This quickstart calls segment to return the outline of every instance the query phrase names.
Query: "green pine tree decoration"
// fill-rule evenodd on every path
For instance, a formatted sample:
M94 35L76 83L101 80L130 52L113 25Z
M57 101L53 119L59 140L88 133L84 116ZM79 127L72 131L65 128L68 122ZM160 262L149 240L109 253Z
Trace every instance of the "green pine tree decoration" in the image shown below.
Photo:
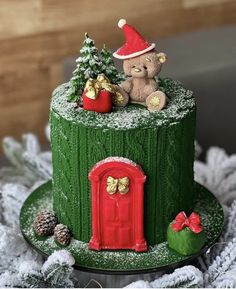
M102 69L101 71L102 66L99 55L98 50L95 46L95 44L93 40L88 36L88 33L85 33L85 40L84 40L82 49L80 51L80 55L76 60L76 68L73 73L72 77L70 81L70 87L68 95L68 101L72 102L79 101L84 89L86 82L89 78L96 78L98 74L102 73Z
M100 53L101 60L102 64L102 68L103 72L113 84L118 84L123 81L125 80L125 75L117 70L116 68L113 60L111 50L110 52L107 48L106 50L105 44L104 46Z

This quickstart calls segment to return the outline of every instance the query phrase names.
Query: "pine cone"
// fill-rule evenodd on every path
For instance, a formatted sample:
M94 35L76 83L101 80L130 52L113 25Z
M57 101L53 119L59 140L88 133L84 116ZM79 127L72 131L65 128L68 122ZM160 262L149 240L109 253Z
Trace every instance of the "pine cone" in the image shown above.
M62 224L57 224L54 230L54 239L60 244L64 246L65 246L69 245L71 237L70 232L67 226Z
M43 211L38 213L34 221L34 223L33 225L35 233L39 236L45 236L52 235L56 226L57 222L57 218L54 212L53 211L45 210Z

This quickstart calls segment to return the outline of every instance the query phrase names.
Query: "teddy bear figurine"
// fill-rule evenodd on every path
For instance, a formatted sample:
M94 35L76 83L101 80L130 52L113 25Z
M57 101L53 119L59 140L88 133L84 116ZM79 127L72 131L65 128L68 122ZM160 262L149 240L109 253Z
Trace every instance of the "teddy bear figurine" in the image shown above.
M166 60L166 53L157 53L155 50L155 44L150 44L131 26L126 23L126 20L122 19L118 23L118 27L122 28L126 38L126 43L112 55L115 57L124 60L123 67L125 74L130 77L121 84L121 86L125 92L129 95L129 102L141 104L148 107L149 111L158 111L165 107L167 100L166 94L159 90L158 89L158 84L155 78L159 73L161 71L162 65Z

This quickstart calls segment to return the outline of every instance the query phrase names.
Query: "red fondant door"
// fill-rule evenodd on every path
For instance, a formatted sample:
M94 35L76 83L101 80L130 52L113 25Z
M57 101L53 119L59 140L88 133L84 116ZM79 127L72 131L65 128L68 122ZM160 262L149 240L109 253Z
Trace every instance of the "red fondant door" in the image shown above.
M106 247L110 249L125 248L130 248L134 241L134 234L135 226L133 218L133 208L134 204L133 197L133 183L132 176L128 175L127 173L124 175L125 172L121 170L115 170L113 169L107 173L103 176L102 181L100 199L100 215L102 235L102 243L104 248ZM112 195L107 192L107 180L109 176L119 179L124 177L128 177L130 181L129 186L129 190L126 194L122 194L118 191Z
M89 244L90 249L98 250L103 249L108 249L112 250L117 249L132 249L139 252L146 251L147 247L143 231L143 188L146 177L139 166L127 159L121 158L108 158L96 164L90 173L89 178L91 182L92 194L92 237Z

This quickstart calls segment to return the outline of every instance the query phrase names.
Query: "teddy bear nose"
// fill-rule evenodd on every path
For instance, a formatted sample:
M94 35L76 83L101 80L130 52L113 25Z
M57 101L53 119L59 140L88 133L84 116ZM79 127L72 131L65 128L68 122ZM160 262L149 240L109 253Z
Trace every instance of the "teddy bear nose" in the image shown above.
M135 68L134 71L137 72L141 72L141 69L139 68Z

